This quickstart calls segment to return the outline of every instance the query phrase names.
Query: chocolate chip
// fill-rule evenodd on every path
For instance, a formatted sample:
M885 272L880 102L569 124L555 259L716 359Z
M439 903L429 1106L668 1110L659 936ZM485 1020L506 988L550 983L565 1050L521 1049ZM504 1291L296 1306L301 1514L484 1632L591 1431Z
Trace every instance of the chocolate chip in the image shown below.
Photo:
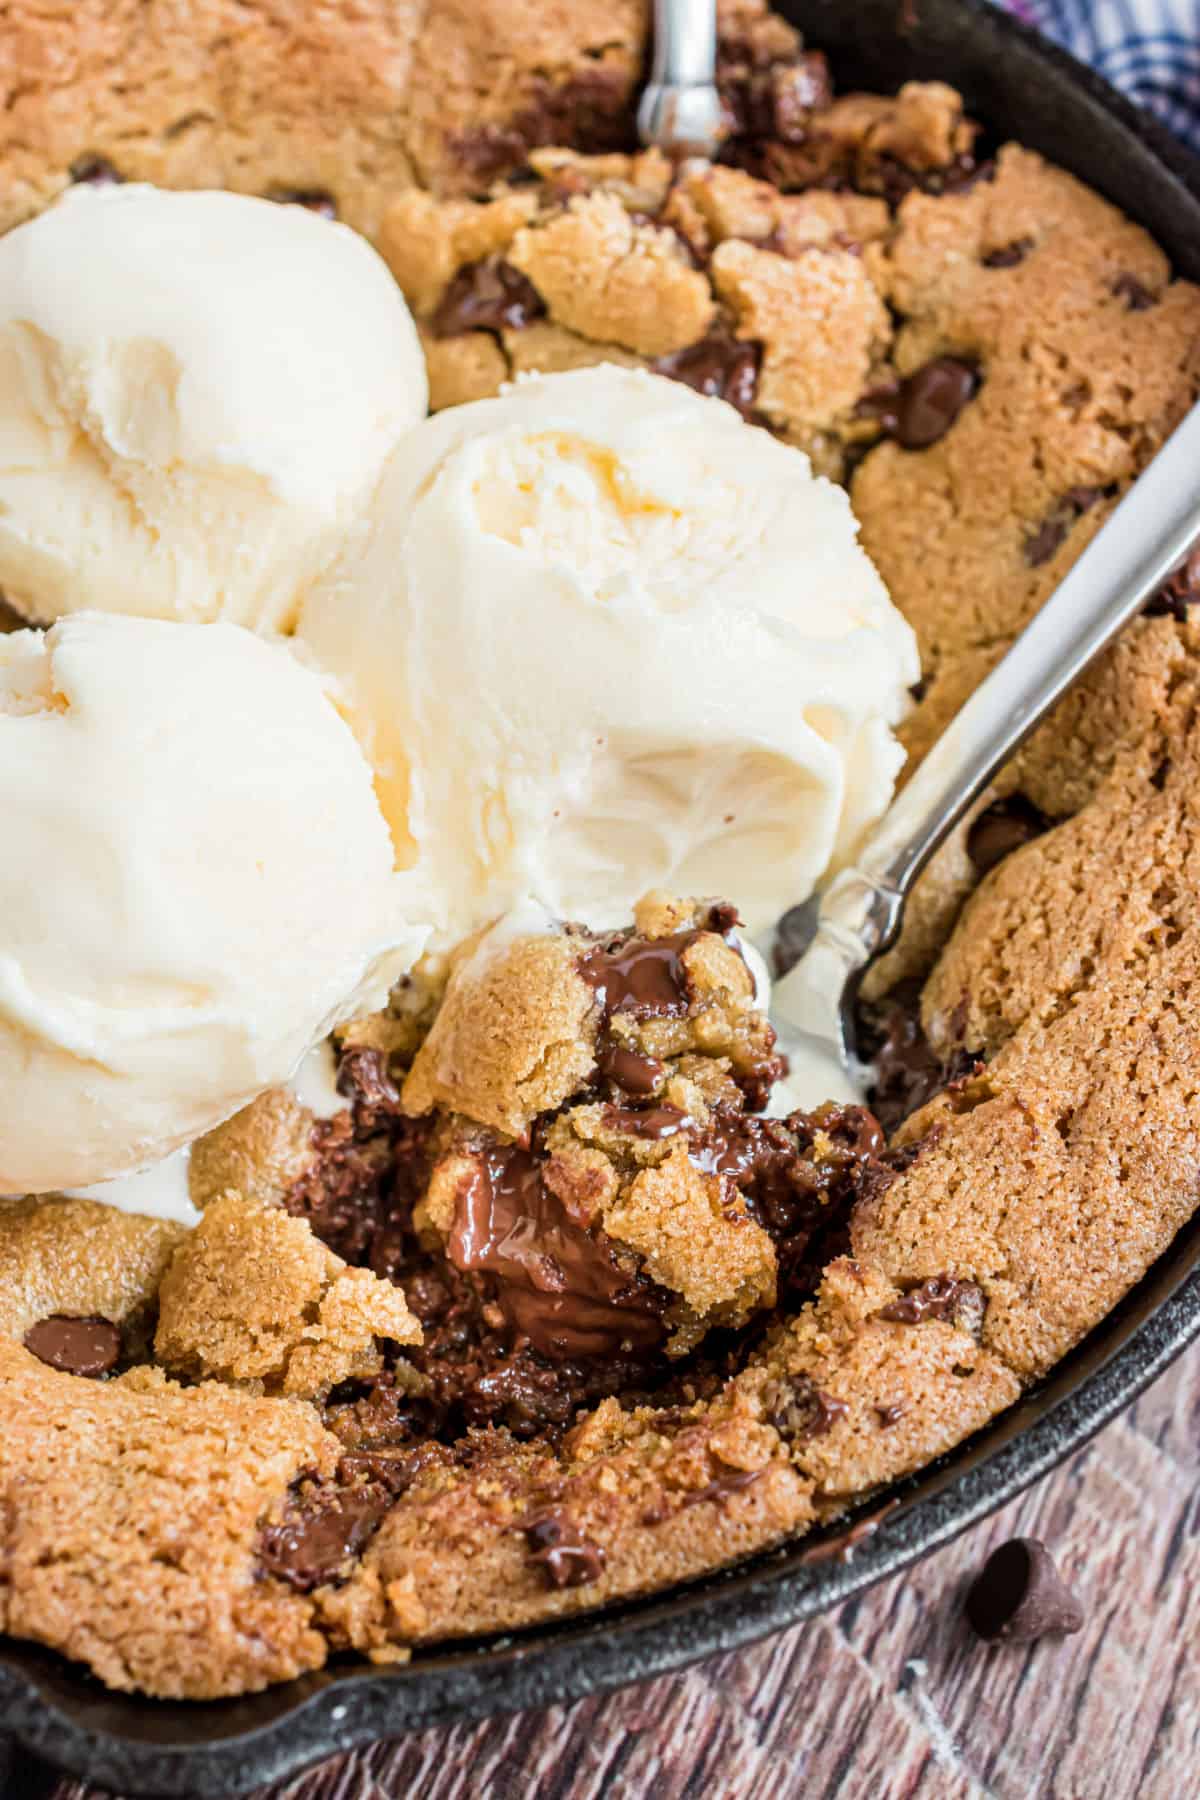
M877 1405L874 1409L882 1429L887 1429L894 1425L904 1416L907 1409L903 1403L896 1402L885 1405Z
M1065 540L1077 519L1101 500L1110 490L1095 487L1077 486L1067 490L1035 532L1025 540L1024 553L1027 561L1032 568L1042 566L1055 554Z
M75 1317L55 1314L35 1323L27 1332L24 1339L25 1347L46 1364L58 1370L82 1377L99 1378L110 1373L120 1359L121 1335L118 1325L98 1316Z
M544 303L530 281L519 271L500 257L490 257L461 267L448 285L432 320L432 330L437 337L450 337L478 329L521 329L546 312Z
M97 186L122 185L123 178L108 159L94 154L87 154L76 159L70 168L70 176L73 183Z
M716 332L683 350L658 359L652 366L656 372L687 385L700 394L725 400L748 419L753 418L761 358L761 345Z
M986 1302L982 1289L975 1282L945 1275L930 1278L897 1299L880 1308L874 1316L885 1321L915 1325L931 1320L951 1323L978 1339L981 1335Z
M1189 608L1200 600L1200 547L1191 552L1173 572L1160 590L1142 609L1147 616L1171 616L1180 624L1186 620Z
M262 1530L259 1543L259 1560L265 1571L302 1593L341 1577L347 1560L360 1554L379 1526L393 1499L385 1487L373 1485L342 1492L317 1493L311 1499L292 1504L279 1522Z
M1029 237L1023 237L984 255L981 259L983 266L993 269L1006 269L1019 265L1034 247L1034 240Z
M972 1628L984 1641L1027 1642L1046 1635L1074 1633L1083 1627L1085 1613L1079 1601L1065 1586L1045 1545L1037 1539L1015 1538L994 1550L966 1595L965 1610Z
M968 855L978 874L983 876L1011 853L1045 832L1050 821L1024 795L1014 794L996 801L979 815L970 827L966 844Z
M1111 290L1114 296L1125 299L1129 312L1141 312L1149 309L1156 305L1156 297L1131 273L1123 273L1113 282Z
M944 356L931 360L903 382L899 390L895 438L906 450L924 449L941 440L980 386L977 368L957 358Z
M557 1507L525 1518L522 1527L532 1553L531 1560L542 1565L549 1587L560 1589L583 1585L597 1580L603 1574L606 1558L602 1546L584 1537L566 1513Z
M771 1382L762 1394L766 1419L787 1442L806 1443L826 1435L839 1418L844 1417L849 1411L848 1404L816 1386L808 1377L799 1377L793 1383Z

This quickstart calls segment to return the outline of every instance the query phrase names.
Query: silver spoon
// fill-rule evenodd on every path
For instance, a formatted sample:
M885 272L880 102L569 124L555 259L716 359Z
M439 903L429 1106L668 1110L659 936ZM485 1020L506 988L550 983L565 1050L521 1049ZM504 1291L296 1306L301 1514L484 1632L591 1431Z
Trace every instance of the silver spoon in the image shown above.
M896 940L908 894L922 868L1004 763L1133 615L1154 595L1200 537L1200 408L1193 408L1043 607L929 752L856 860L833 879L813 906L813 936L798 965L775 986L770 1015L794 1069L789 1083L798 1105L856 1096L852 1007L865 968Z
M655 0L653 58L650 80L639 105L638 128L642 143L657 146L670 153L711 158L716 155L723 132L721 102L715 83L716 49L716 0Z

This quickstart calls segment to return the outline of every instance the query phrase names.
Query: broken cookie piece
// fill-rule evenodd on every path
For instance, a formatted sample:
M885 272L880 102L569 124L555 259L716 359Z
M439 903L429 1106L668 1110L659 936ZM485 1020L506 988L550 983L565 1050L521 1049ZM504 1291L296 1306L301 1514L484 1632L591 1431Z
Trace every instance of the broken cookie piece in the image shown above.
M210 1205L186 1243L177 1251L160 1287L155 1353L164 1366L193 1377L215 1378L260 1392L309 1397L325 1393L338 1382L375 1375L383 1365L380 1339L401 1345L420 1342L420 1325L408 1310L402 1291L363 1269L349 1269L313 1235L306 1223L280 1209L247 1201L232 1191Z

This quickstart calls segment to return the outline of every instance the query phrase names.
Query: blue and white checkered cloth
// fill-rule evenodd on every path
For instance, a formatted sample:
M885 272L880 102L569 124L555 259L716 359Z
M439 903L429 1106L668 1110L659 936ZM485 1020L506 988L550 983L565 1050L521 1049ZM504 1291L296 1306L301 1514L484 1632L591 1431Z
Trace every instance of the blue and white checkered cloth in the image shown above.
M1200 0L1003 0L1009 10L1028 23L1033 24L1157 116L1175 134L1200 151Z

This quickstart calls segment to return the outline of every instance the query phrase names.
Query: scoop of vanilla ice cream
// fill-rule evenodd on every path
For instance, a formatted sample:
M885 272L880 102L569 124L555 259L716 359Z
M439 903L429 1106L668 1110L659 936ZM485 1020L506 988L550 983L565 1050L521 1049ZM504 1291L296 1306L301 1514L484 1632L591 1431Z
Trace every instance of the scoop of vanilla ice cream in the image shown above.
M0 589L23 616L39 623L89 608L188 621L223 618L261 629L288 629L301 595L373 483L388 452L428 406L424 361L411 315L384 263L362 237L301 207L220 192L168 192L142 185L95 187L80 184L48 212L0 238Z
M846 493L813 474L806 456L743 422L732 408L658 376L604 367L523 381L503 396L445 412L411 432L392 455L367 520L305 602L299 632L338 678L378 774L377 786L403 862L427 865L443 935L458 937L528 893L558 914L602 926L624 920L634 899L650 887L734 897L751 931L803 898L887 805L903 755L891 732L919 670L915 641L862 548Z
M286 1079L312 1044L344 1017L378 1004L424 945L409 879L395 873L391 842L364 757L319 677L289 651L230 624L196 626L81 613L48 630L0 635L0 819L0 1193L81 1187L146 1166L232 1113L265 1087Z

